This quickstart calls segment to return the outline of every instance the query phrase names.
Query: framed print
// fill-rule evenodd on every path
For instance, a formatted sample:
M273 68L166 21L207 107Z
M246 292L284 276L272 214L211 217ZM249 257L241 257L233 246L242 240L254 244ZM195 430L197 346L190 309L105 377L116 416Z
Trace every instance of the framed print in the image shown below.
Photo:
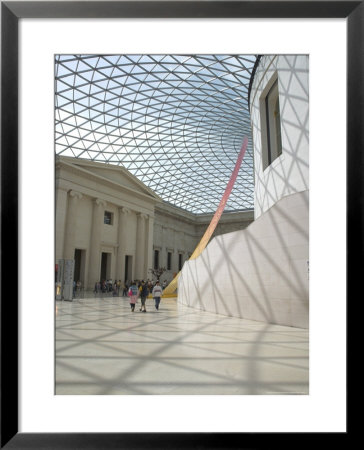
M86 43L87 27L91 23L100 42L94 53L108 52L108 41L114 43L118 36L111 31L119 19L131 37L128 48L143 51L158 34L164 52L173 33L179 34L182 49L188 32L194 36L196 48L206 50L200 42L208 40L212 30L218 30L221 35L219 51L228 44L223 39L231 40L226 27L235 28L241 19L261 27L260 20L270 30L269 21L279 27L285 20L294 22L289 32L300 30L301 42L319 29L316 20L326 20L345 34L346 43L337 43L338 63L332 58L333 79L337 79L337 93L334 86L326 98L313 82L311 95L330 105L331 110L338 108L337 115L342 118L346 107L346 123L337 123L331 134L321 139L321 147L325 148L325 178L333 183L340 160L337 152L330 154L330 145L341 132L346 138L346 151L342 148L342 158L346 165L345 177L341 176L340 185L346 180L346 194L328 186L325 203L317 206L326 212L333 222L343 222L342 217L346 215L345 243L338 244L339 250L326 249L325 261L329 265L337 257L337 268L346 264L346 284L346 304L359 290L359 282L363 270L362 255L363 149L363 29L364 7L361 1L156 1L152 1L32 2L5 1L1 3L1 319L1 444L2 448L233 448L261 447L263 440L279 438L285 443L297 438L297 432L302 433L302 440L311 438L310 431L326 433L335 432L326 422L322 430L303 427L291 428L283 422L276 428L278 418L273 416L275 398L266 407L264 396L257 396L253 416L270 416L272 423L262 433L259 428L239 428L240 418L248 419L247 409L251 407L251 398L240 400L240 411L227 402L219 403L214 395L206 396L204 409L194 411L194 401L188 395L178 399L157 399L162 406L158 412L167 425L154 427L153 399L125 399L124 409L147 414L150 424L141 429L128 429L124 421L119 431L113 421L109 427L84 431L84 417L74 415L71 395L56 400L61 414L45 409L41 391L27 406L27 415L34 408L33 417L37 427L24 431L22 417L22 402L31 383L23 381L26 376L20 350L24 344L21 335L29 311L35 339L28 350L28 364L40 362L39 354L46 347L52 349L53 344L44 331L51 327L41 309L40 292L47 289L40 281L52 275L38 266L36 239L41 239L38 228L52 229L53 214L48 212L50 197L49 181L54 177L32 143L34 152L30 159L20 152L30 132L36 134L40 148L44 145L39 130L44 129L44 135L54 132L51 121L37 111L37 99L46 98L47 105L53 108L53 95L48 84L39 85L41 73L50 62L41 58L40 42L52 41L52 31L63 38L55 44L54 54L93 51ZM100 415L108 399L83 397L83 407ZM197 413L215 410L215 422L232 421L229 427L208 426ZM25 245L33 257L27 259L32 274L39 272L39 279L29 280L21 256ZM314 349L314 354L345 354L345 348L333 349L327 342ZM301 399L302 408L308 412L320 382L314 386L307 399ZM31 94L34 107L26 110L30 121L20 107L22 98ZM25 38L35 24L41 31L35 41L26 45ZM126 414L114 397L111 401L114 417L119 413L123 421ZM296 411L287 395L281 400L287 421L287 410ZM344 393L342 389L334 406L341 408L340 418L342 424ZM164 40L151 26L156 21L158 27L167 26ZM332 325L328 323L334 311L328 311L322 320L332 333ZM56 427L45 428L44 417L58 422ZM313 260L313 277L319 285L318 265ZM337 438L347 438L349 433L340 426ZM21 198L30 183L33 187L30 197ZM299 20L311 20L310 27L300 27ZM195 422L192 427L183 428L183 414L187 423ZM317 54L313 56L313 67L320 62ZM346 95L342 95L343 80L347 82ZM323 129L328 130L325 118L320 118ZM345 299L340 298L340 309L345 310ZM67 27L64 36L58 27L60 24ZM260 43L256 54L266 52ZM185 20L190 21L185 29L179 23ZM179 426L170 427L174 416ZM29 228L27 234L19 233L24 227ZM39 386L35 381L32 386L37 393ZM44 364L39 364L40 380ZM322 41L320 49L330 44ZM346 54L346 68L341 62ZM32 131L33 120L39 123ZM343 287L336 287L342 296ZM24 72L29 78L23 83ZM304 52L304 44L297 52ZM42 292L42 298L46 298L48 293ZM134 25L137 32L132 37ZM113 221L111 212L107 219ZM105 423L109 420L105 411Z

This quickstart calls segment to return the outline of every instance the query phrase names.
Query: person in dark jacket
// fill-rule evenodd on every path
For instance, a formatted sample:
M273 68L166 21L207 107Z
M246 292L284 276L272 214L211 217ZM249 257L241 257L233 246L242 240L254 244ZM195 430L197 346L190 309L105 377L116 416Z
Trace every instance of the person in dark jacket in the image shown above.
M146 312L146 299L149 293L148 286L143 280L141 284L140 290L141 306L140 311Z

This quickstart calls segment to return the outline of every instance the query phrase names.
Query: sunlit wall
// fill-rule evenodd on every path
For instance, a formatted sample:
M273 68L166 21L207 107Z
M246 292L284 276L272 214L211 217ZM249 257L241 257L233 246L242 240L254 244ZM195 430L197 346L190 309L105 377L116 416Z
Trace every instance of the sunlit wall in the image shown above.
M178 301L189 306L213 312L276 324L308 328L309 324L309 201L308 178L308 58L304 56L273 56L261 57L253 82L250 103L253 137L255 173L255 220L244 230L229 233L215 237L197 259L185 263L178 283Z
M253 82L250 103L252 130L254 146L254 161L255 183L254 203L255 219L266 211L280 199L291 194L308 190L309 148L309 61L307 55L272 55L262 57L256 71ZM263 159L265 130L266 112L264 108L264 100L271 83L276 78L278 82L282 155L274 160L269 166L264 169Z

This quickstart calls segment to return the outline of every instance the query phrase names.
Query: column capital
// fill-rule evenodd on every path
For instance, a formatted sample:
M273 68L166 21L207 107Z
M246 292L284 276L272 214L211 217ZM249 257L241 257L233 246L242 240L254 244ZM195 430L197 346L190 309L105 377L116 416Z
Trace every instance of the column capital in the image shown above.
M119 212L126 215L131 213L131 210L129 208L125 207L120 207L119 210Z
M61 191L67 193L68 193L68 188L66 186L62 186L58 185L56 188L56 191ZM72 192L71 190L70 192Z
M106 201L100 198L95 198L97 199L94 199L95 204L98 206L106 207Z
M73 190L69 191L70 198L71 197L77 199L81 199L83 196L80 192Z
M140 212L136 214L139 219L143 219L145 220L149 218L150 217L146 214Z

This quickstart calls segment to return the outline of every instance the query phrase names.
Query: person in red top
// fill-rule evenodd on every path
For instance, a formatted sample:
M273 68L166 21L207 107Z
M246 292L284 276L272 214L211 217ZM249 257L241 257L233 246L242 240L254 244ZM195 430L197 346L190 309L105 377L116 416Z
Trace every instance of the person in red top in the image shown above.
M153 289L152 294L153 297L155 302L155 307L158 311L163 289L162 288L159 283L159 281L157 281L156 284Z

